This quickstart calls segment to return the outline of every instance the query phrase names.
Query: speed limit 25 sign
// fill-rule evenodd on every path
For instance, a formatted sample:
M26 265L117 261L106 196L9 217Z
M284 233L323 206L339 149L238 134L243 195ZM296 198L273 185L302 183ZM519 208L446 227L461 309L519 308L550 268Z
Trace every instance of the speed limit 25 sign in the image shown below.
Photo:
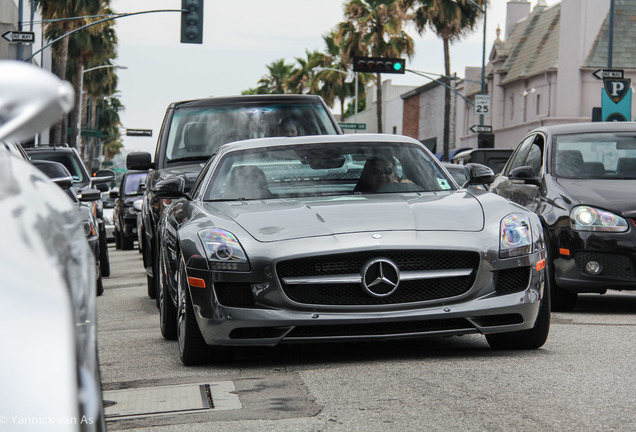
M475 96L475 105L474 103L475 110L475 114L481 115L490 114L490 95L484 94L479 94Z

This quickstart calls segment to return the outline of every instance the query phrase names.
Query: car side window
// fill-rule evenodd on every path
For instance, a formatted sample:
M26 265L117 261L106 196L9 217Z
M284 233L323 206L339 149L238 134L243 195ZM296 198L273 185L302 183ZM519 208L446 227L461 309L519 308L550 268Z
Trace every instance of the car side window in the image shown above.
M544 140L541 135L536 135L534 140L530 148L524 164L526 166L531 166L535 177L539 177L541 174L542 162L543 158Z
M190 196L194 198L200 193L201 186L214 159L215 159L216 153L210 157L210 159L206 163L200 172L193 185L190 191Z
M524 140L518 147L511 157L504 171L504 176L508 177L512 170L518 167L524 166L530 149L536 135L531 135Z

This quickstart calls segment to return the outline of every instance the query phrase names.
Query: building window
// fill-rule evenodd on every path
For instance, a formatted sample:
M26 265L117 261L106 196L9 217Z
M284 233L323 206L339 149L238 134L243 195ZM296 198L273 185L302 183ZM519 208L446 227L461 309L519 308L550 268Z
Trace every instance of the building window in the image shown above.
M540 115L540 100L541 102L540 96L541 95L537 94L536 99L536 114L539 115Z
M397 134L397 126L393 126L392 128L392 132L393 134Z

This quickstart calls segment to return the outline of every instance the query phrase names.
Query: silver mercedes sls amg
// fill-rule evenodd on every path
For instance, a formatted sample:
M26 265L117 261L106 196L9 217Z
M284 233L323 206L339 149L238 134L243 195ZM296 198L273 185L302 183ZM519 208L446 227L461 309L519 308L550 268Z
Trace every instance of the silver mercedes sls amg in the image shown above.
M494 349L534 349L543 346L549 333L550 311L543 232L537 215L492 193L460 187L430 152L418 141L404 136L373 134L352 135L254 139L226 144L206 163L191 191L184 193L185 179L176 175L157 184L155 192L169 208L159 223L159 295L161 332L166 339L177 339L182 362L187 365L230 359L236 346L273 346L283 343L362 341L482 333ZM493 170L480 164L468 164L466 186L491 183Z

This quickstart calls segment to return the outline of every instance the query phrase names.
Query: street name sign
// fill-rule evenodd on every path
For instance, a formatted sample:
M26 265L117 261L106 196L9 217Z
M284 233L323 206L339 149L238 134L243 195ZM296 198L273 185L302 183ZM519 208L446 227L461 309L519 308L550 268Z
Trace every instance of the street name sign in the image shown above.
M475 114L481 115L485 115L490 113L490 95L486 94L479 94L475 96L474 106L475 110Z
M102 137L102 130L92 129L81 129L80 134L82 135L80 136L91 137L95 137L99 138Z
M35 39L35 32L24 32L12 31L8 31L1 35L6 41L12 42L33 43Z
M341 129L356 130L366 130L366 123L344 123L340 122L338 123Z
M126 136L138 136L151 137L152 135L152 130L144 129L127 129L126 132Z
M621 69L599 69L592 73L595 79L602 80L607 78L620 79L624 79L624 71Z
M474 125L469 128L472 132L477 133L492 133L492 126L490 125Z

